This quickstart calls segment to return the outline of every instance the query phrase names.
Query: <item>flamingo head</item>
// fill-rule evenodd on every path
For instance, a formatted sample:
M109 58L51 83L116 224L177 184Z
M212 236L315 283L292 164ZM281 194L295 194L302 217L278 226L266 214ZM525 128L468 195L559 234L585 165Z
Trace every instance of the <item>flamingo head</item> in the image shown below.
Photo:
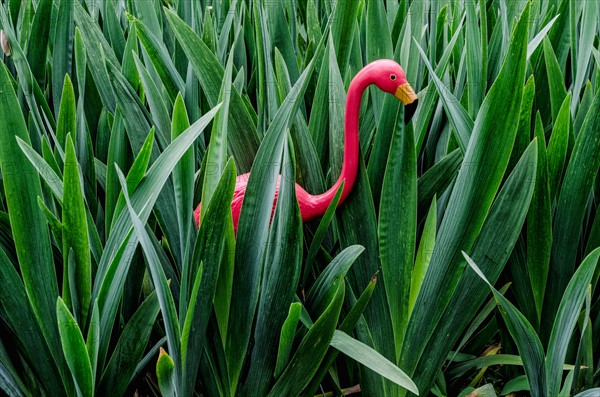
M373 83L382 91L392 94L404 104L405 108L405 120L409 121L416 109L418 98L414 91L408 82L404 71L398 63L392 60L383 59L373 62L369 66L369 73Z

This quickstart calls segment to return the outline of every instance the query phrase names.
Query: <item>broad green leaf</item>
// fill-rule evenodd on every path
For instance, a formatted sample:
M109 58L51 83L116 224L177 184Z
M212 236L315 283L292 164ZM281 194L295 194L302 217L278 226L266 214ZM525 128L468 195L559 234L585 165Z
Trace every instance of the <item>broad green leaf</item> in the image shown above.
M321 273L308 292L306 297L307 309L312 316L317 318L330 303L333 292L330 286L338 280L343 279L346 275L348 271L355 261L363 252L364 248L358 245L353 245L346 248L335 257Z
M44 338L41 329L37 323L26 293L25 287L17 271L4 251L0 248L0 276L3 281L0 285L0 307L3 313L3 319L13 332L19 343L28 348L23 351L24 358L41 384L39 385L49 393L54 392L66 394L65 387L62 382L60 373ZM26 328L22 328L24 324Z
M193 208L194 180L195 165L194 156L195 152L193 146L181 157L172 174L174 189L176 210L180 240L180 251L184 256L189 247L190 236L193 225L193 217L189 210ZM185 105L183 101L183 97L179 93L175 101L173 109L171 129L171 140L174 140L190 126L189 121Z
M552 119L556 120L560 107L567 95L567 92L565 87L564 78L549 39L545 38L543 42L544 56L548 79L550 94L550 100L552 112Z
M197 353L205 345L208 335L206 335L211 313L211 307L215 294L221 264L231 255L226 251L232 230L231 203L233 197L235 185L235 167L231 159L226 166L214 193L215 200L210 203L207 209L205 220L202 224L194 246L191 261L192 268L189 277L194 281L187 312L180 309L180 313L185 313L184 332L182 336L182 352L184 391L191 393L195 384L201 357ZM200 270L194 269L202 263L202 275L200 280L197 274ZM197 287L199 292L194 296L193 292Z
M415 303L428 267L435 244L437 221L437 200L434 195L433 201L427 215L421 236L415 261L411 276L411 282L408 309L408 316L412 311Z
M91 364L83 337L80 329L77 323L62 299L59 296L56 303L56 313L58 320L58 328L60 335L63 352L75 384L77 394L84 397L93 396L94 390L94 382Z
M414 135L410 129L405 129L403 111L397 117L394 135L391 142L381 194L379 210L378 237L380 258L385 289L394 335L396 361L399 356L409 315L409 307L411 276L414 260L416 240L417 180L417 168Z
M427 58L425 53L419 44L415 42L418 50L429 72L435 86L439 94L442 103L450 121L458 143L462 153L466 152L471 136L474 132L475 126L472 119L456 97L448 88L436 74ZM479 112L476 122L488 116L479 116ZM488 98L488 107L493 106L489 103L493 101ZM519 101L520 103L520 94Z
M538 161L536 171L536 178L534 194L529 210L527 224L527 267L537 311L537 319L541 318L543 304L547 281L552 240L552 200L550 195L549 176L545 140L540 112L536 114L535 135L538 147Z
M156 368L156 372L158 383L159 389L163 397L174 397L177 395L176 390L174 386L175 382L175 366L174 362L171 358L161 346L159 357L157 361Z
M250 395L265 395L272 383L277 361L277 346L275 342L286 319L285 309L293 302L299 279L302 261L302 220L296 196L295 179L295 158L291 153L290 141L288 137L288 143L284 148L283 161L286 165L282 174L276 208L269 234L268 245L262 264L264 275L262 279L253 336L254 343L250 357L248 373L243 388Z
M132 20L135 27L135 31L148 56L161 79L167 91L171 102L175 102L178 93L185 91L183 80L177 71L167 49L162 42L160 42L156 35L162 33L156 30L152 31L140 20L130 15L128 15ZM142 4L145 2L136 2Z
M108 346L108 336L112 328L123 287L123 282L128 271L132 256L137 246L137 238L132 235L132 224L126 211L121 211L116 217L111 234L107 240L94 282L92 299L98 298L101 322L101 333L100 358L105 357ZM142 220L147 221L152 208L158 197L160 191L164 185L178 160L196 140L212 119L219 107L219 105L203 116L168 146L152 165L136 190L131 196L132 204L137 211L141 211Z
M204 204L201 209L200 221L202 220L211 200L227 161L228 124L231 95L231 79L233 67L233 58L231 55L228 60L222 85L219 99L223 104L218 114L216 115L211 134L211 138L206 155L207 157L206 162L207 172L205 174L202 186L202 201Z
M38 174L18 146L17 138L22 139L25 143L30 144L29 135L15 93L12 89L6 66L3 64L0 71L0 142L0 166L2 170L2 178L14 243L26 292L37 321L54 356L60 355L58 350L60 341L57 328L55 307L58 288L47 224L37 205L37 197L43 195Z
M548 179L550 186L550 197L553 202L556 199L560 190L560 187L563 176L569 143L569 137L571 129L571 119L570 108L571 94L569 93L563 102L553 126L552 133L547 147L548 167Z
M331 343L332 346L346 355L366 366L379 374L417 395L419 394L417 387L414 383L403 371L374 350L368 346L340 331L335 331Z
M52 9L52 1L48 0L40 0L37 5L34 17L26 51L29 64L33 75L39 84L43 85L45 79L46 65L46 61L48 48L50 24Z
M289 360L300 315L302 304L298 302L294 302L290 306L288 314L282 326L279 338L279 342L276 366L273 374L276 379L279 377L289 362Z
M75 307L72 303L73 298L77 300L79 311L74 311L76 318L80 319L80 325L83 329L87 317L91 293L92 271L89 238L85 207L78 162L70 135L66 137L66 152L64 170L64 191L62 204L63 258L64 267L63 290L63 298L68 306ZM66 275L73 270L75 285L69 285ZM67 256L71 248L74 255L74 262L67 265ZM68 291L72 288L76 292L76 296L71 297ZM70 265L75 265L75 269L70 269Z
M534 188L537 158L537 143L531 143L506 181L490 210L479 236L471 251L471 255L491 282L496 282L506 263L519 236L528 211ZM421 358L412 378L421 389L430 386L449 351L459 339L462 333L488 294L485 285L474 272L463 272L461 278L440 322L436 327Z
M73 50L71 41L74 34L74 10L75 2L71 1L62 1L59 3L54 30L52 60L52 86L53 100L55 113L58 113L63 84L66 75L72 73L73 65Z
M339 316L344 297L345 290L343 281L333 285L335 293L327 308L309 330L301 342L284 371L268 394L271 397L294 395L300 395L318 369L318 365L323 359L326 353L334 333Z

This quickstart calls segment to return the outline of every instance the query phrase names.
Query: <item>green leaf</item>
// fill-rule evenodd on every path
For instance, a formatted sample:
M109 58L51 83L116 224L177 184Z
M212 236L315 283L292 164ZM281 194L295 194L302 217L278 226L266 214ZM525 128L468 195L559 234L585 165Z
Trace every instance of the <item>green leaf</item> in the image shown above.
M14 243L27 295L38 323L42 330L44 337L55 357L60 354L58 350L60 341L56 324L55 302L58 295L58 288L47 223L37 205L37 197L42 195L40 180L36 171L19 148L16 137L30 144L29 135L15 93L12 88L5 64L0 67L0 142L0 166L2 170L2 178Z
M538 162L536 172L536 178L534 195L529 209L527 225L527 267L539 320L541 316L547 281L552 239L552 201L550 196L546 146L541 117L538 111L536 116L535 135L537 142Z
M39 83L43 85L45 79L47 51L48 51L48 38L49 34L52 9L52 0L39 0L33 21L26 51L29 64L33 75Z
M547 72L550 95L550 100L552 112L552 119L556 120L560 107L567 95L563 76L555 54L549 39L545 38L543 42L544 56Z
M174 397L177 395L174 386L175 381L174 368L175 366L173 361L163 348L161 346L159 356L156 367L156 373L159 387L162 397Z
M336 281L344 278L350 268L356 260L364 251L364 247L357 245L353 245L346 248L335 257L321 273L308 292L306 299L307 305L307 309L312 316L317 318L330 303L332 295L335 291L332 291L331 287Z
M475 127L474 123L472 119L456 97L446 86L435 73L425 53L419 44L415 40L415 44L428 70L438 92L453 129L456 138L462 153L465 153ZM483 119L483 117L478 114L477 120ZM488 107L490 107L491 99L488 99ZM481 124L476 127L480 128ZM520 94L519 101L520 103Z
M115 95L107 69L108 65L119 66L119 63L113 51L99 27L79 2L74 2L74 16L76 24L80 32L84 42L88 56L88 67L93 78L96 84L96 87L104 105L110 112L114 112L116 107L116 100Z
M75 308L70 299L77 299L79 310L75 312L76 318L80 319L83 328L90 304L92 271L88 230L84 200L78 164L73 143L69 134L66 140L66 153L64 167L64 190L62 206L63 256L63 262L65 266L63 284L63 294L66 304ZM74 254L74 263L68 263L68 266L75 265L75 269L68 269L67 264L67 256L71 248ZM75 285L70 286L65 275L73 270ZM77 295L73 297L69 297L69 288L73 288Z
M569 143L569 137L571 129L571 115L570 110L571 94L569 93L565 98L561 106L553 126L551 137L547 147L548 167L548 179L550 186L550 197L552 201L556 199L560 190L560 187L563 176Z
M130 15L129 16L133 21L133 25L140 41L147 53L168 94L171 102L175 102L178 93L185 91L185 85L183 80L177 71L171 57L163 43L159 40L155 34L163 33L155 30L153 35L151 30L140 20ZM144 4L144 2L138 2L138 4Z
M143 302L125 326L117 343L109 361L104 370L98 388L97 395L112 395L119 396L124 394L131 380L137 365L143 357L144 352L160 308L158 301L156 292L154 290Z
M95 301L92 307L92 311L88 328L88 331L86 339L86 347L88 355L92 369L92 376L95 380L97 375L99 344L99 338L100 340L99 331L100 327L99 320L99 313L97 303L97 301Z
M548 376L548 395L558 395L562 378L562 369L565 362L568 347L585 299L586 292L594 274L600 254L600 248L597 248L588 255L583 261L573 276L566 288L563 295L555 318L553 324L547 350L546 369Z
M22 351L24 359L28 363L39 382L41 387L49 393L54 392L66 394L65 387L61 380L61 374L57 369L57 365L44 339L42 331L37 323L26 293L22 280L4 250L0 248L0 276L3 281L0 285L0 304L3 320L12 331L19 344L28 347Z
M126 211L121 211L116 217L112 231L106 242L104 251L99 263L95 279L92 298L98 300L101 322L101 334L100 357L105 357L108 346L110 331L113 325L123 288L124 280L129 268L130 262L137 245L137 238L132 235L132 224ZM136 190L131 196L132 205L136 211L140 211L142 221L147 220L161 190L179 159L195 141L212 119L218 109L218 106L203 116L168 146L152 165Z
M264 275L262 279L253 336L254 343L251 354L248 372L243 388L250 395L264 395L272 383L277 361L277 344L272 342L277 339L286 319L285 309L293 302L299 279L302 261L302 220L296 196L295 179L295 159L291 152L290 138L284 149L283 163L286 164L282 174L276 208L269 234L268 245L262 264Z
M335 331L331 343L332 346L346 355L357 361L386 378L419 396L418 388L410 378L399 368L376 351L368 346L340 331Z
M403 111L397 117L395 130L388 156L387 165L382 187L379 214L378 232L379 250L386 296L392 322L397 359L400 353L409 315L409 301L412 269L414 262L416 239L417 179L417 169L414 136L411 130L405 129Z
M194 246L191 264L202 264L202 277L198 279L200 270L193 269L189 276L194 281L188 307L186 312L180 309L180 313L185 313L184 331L182 337L182 354L184 385L184 395L193 391L195 384L201 357L198 353L206 343L207 335L206 335L211 313L211 307L215 294L220 267L230 254L226 250L228 246L229 235L233 233L231 206L235 185L235 168L232 159L227 164L220 181L214 193L215 200L211 201Z
M435 244L437 221L437 201L434 195L434 198L428 213L426 219L421 236L414 266L412 270L410 292L408 308L409 317L413 309L424 278L427 271L433 250L434 250Z
M302 304L298 302L294 302L290 306L288 314L281 328L276 366L273 374L275 378L279 378L279 377L289 362L289 359L291 354L294 338L298 324L302 307Z
M269 393L269 397L300 395L318 369L318 365L323 359L333 336L340 312L344 297L345 288L343 282L340 282L331 287L335 289L334 296L327 308L309 330L297 349L286 368Z
M533 194L536 173L537 143L531 143L524 153L495 199L480 233L471 251L471 255L491 282L496 283L503 269L521 232ZM435 329L412 377L420 389L429 388L434 380L438 369L442 366L449 351L453 347L488 294L486 286L474 272L464 272L444 313L442 319Z
M77 323L62 299L59 296L56 303L56 313L58 320L58 329L59 329L63 352L74 381L79 396L93 396L94 386L94 382L91 364L83 337L80 329Z
M514 305L490 284L485 276L469 256L463 250L463 255L471 267L478 275L482 280L486 282L491 290L500 306L502 315L511 334L518 348L520 356L522 357L525 371L529 381L530 390L533 397L544 396L554 394L548 394L546 372L544 358L544 349L533 327ZM559 372L558 376L560 379L561 375ZM562 363L559 368L562 370Z
M72 73L73 66L73 49L72 42L74 34L74 10L75 2L71 1L62 1L59 3L54 30L52 60L52 90L54 107L55 113L59 114L59 107L63 84L66 75Z
M175 168L172 175L175 194L175 202L177 213L177 218L179 227L180 245L180 252L185 253L189 248L189 239L193 225L193 218L189 211L193 206L194 174L195 170L194 151L193 145L181 158ZM189 121L183 98L180 94L176 98L173 110L171 132L171 140L174 140L189 127Z
M205 174L202 186L202 203L204 203L201 209L200 221L202 219L208 207L220 178L227 160L228 124L230 103L231 99L231 79L233 67L233 58L231 55L228 60L222 85L219 99L223 104L218 114L216 115L211 134L211 139L206 154L207 158L206 162L207 172Z

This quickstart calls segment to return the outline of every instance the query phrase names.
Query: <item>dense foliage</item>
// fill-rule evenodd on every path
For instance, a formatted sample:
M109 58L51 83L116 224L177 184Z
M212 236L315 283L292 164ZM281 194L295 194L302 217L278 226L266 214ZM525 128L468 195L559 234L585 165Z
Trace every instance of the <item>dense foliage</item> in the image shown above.
M596 198L600 193L600 10L597 1L541 0L285 0L125 0L3 0L0 9L2 60L0 84L0 391L9 396L118 396L122 395L205 396L339 396L474 395L591 396L600 394L600 301L599 278L600 214ZM360 118L361 159L356 183L348 199L336 209L339 193L321 219L302 224L293 182L313 193L323 193L338 177L342 163L345 94L352 77L368 62L381 58L398 60L420 99L416 115L405 125L403 106L392 96L371 87L364 98ZM251 171L238 229L235 234L230 207L237 175ZM271 212L278 173L282 175L276 210ZM199 229L191 211L202 201Z

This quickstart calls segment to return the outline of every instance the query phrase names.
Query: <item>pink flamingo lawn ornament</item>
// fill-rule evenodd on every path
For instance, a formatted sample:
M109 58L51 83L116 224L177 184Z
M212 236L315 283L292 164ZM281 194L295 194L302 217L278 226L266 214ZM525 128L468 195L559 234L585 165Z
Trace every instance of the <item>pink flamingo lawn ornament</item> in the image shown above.
M344 155L342 168L339 178L331 188L322 194L314 195L307 192L299 185L295 185L297 198L303 222L308 221L323 215L336 194L343 181L345 182L338 206L346 199L353 187L357 175L359 154L359 115L362 96L367 87L374 84L382 91L392 94L405 105L405 121L409 121L416 109L418 99L412 88L408 83L404 72L400 65L393 60L381 59L373 62L365 66L353 79L348 90L346 103L344 133ZM238 221L250 173L247 173L237 176L235 189L231 206L234 228L237 232ZM199 227L201 207L201 202L194 212L196 223ZM273 205L275 209L279 189L279 178L278 180Z

